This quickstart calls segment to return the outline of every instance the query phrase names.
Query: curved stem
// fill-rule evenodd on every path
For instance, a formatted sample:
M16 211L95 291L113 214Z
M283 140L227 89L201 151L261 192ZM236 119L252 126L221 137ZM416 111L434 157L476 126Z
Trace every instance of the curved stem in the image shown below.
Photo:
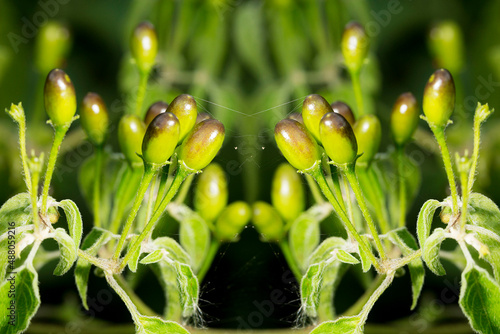
M289 244L287 240L281 240L279 243L282 253L290 269L294 275L299 284L301 280L303 275L292 253L291 252Z
M132 227L133 222L142 203L145 194L148 188L152 178L158 169L146 163L143 177L134 201L133 205L123 229L121 235L119 242L115 250L114 255L115 260L119 258L124 246L125 242Z
M100 206L100 191L102 167L103 153L103 147L104 146L100 145L96 147L95 170L93 188L93 200L94 222L94 227L101 227Z
M344 225L349 234L358 242L359 246L366 254L372 262L375 268L380 272L381 268L375 256L372 251L371 247L368 246L363 238L359 234L354 226L347 216L345 212L341 207L331 190L328 186L320 167L319 168L317 163L310 172L315 179L319 186L325 196L333 206L334 210Z
M108 273L107 272L105 276L108 283L119 296L125 304L131 315L134 322L135 323L139 323L139 315L140 315L136 305L134 303L129 296L118 283L112 274Z
M374 222L370 214L366 204L365 197L359 185L355 170L354 164L342 169L347 178L356 197L359 206L366 221L370 231L374 239L377 250L380 256L383 260L387 258L380 238Z
M462 203L460 220L460 227L462 232L465 232L465 226L467 222L468 205L469 197L470 194L467 181L468 181L467 170L465 170L461 171L459 167L459 175L461 187L462 197Z
M316 203L321 203L324 201L320 191L317 184L312 176L308 174L305 175L305 176L312 195Z
M188 175L194 173L181 165L180 164L178 170L170 187L166 195L163 199L160 205L146 225L141 233L134 243L129 247L127 252L124 258L121 262L118 270L122 271L125 267L133 254L137 251L141 244L150 233L156 225L156 224L163 214L165 210L167 205L178 191L180 187L184 180Z
M171 162L169 166L168 171L167 173L161 173L161 178L158 193L154 207L155 212L156 211L165 195L165 192L170 186L176 171L178 165L178 161L177 156L175 153L171 158Z
M445 169L448 179L450 186L451 195L452 199L452 210L454 214L458 214L458 196L455 178L451 162L451 158L446 141L444 131L444 127L439 127L431 126L431 129L433 132L440 148Z
M196 275L198 279L200 283L201 282L210 268L212 263L218 252L220 245L219 241L215 239L212 239L208 252L204 259L202 264Z
M364 115L365 113L364 109L362 92L360 80L360 71L350 71L351 78L357 106L357 113L355 108L354 113L356 117L357 118Z
M154 197L157 186L158 180L158 176L159 175L155 174L151 183L151 186L149 190L148 202L147 205L146 222L149 221L150 218L152 214L154 207L154 202L153 197Z
M117 283L129 297L138 310L142 315L151 316L159 316L148 306L147 306L133 290L128 284L126 280L122 277L124 276L117 274L119 275L114 275L114 279L115 278Z
M372 283L359 299L341 315L344 316L351 316L359 314L368 300L369 300L371 296L377 288L381 285L384 280L384 276L382 275L378 275L372 282Z
M136 109L135 114L141 118L143 118L142 106L144 101L147 85L149 74L149 72L146 72L140 71L140 80L137 95L136 105Z
M406 225L407 198L406 193L406 181L404 175L404 147L400 145L397 149L397 164L398 168L399 188L399 198L400 206L399 227L405 227Z
M194 174L191 174L187 176L186 179L182 185L177 196L175 200L176 203L183 203L189 191L189 189L193 180L194 176Z
M55 129L54 139L50 153L47 167L45 175L42 196L42 201L41 212L44 216L47 211L47 202L50 185L56 162L60 146L62 142L69 127L69 125L65 126L56 126Z
M352 201L350 194L350 191L349 186L346 179L342 177L341 182L344 189L344 194L347 204L347 211L349 218L352 221L350 222L354 222L354 215Z

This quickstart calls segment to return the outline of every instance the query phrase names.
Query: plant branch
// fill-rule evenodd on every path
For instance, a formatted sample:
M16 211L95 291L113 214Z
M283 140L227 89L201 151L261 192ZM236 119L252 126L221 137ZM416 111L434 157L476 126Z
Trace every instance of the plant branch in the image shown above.
M96 147L95 166L95 170L93 188L93 200L94 222L94 227L101 227L102 223L101 224L100 209L100 191L102 167L103 153L103 145L99 145Z

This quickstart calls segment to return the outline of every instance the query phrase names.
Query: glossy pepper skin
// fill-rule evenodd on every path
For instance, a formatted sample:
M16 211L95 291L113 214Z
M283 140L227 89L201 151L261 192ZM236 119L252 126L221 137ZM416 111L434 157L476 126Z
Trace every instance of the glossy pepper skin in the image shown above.
M144 161L151 164L164 165L174 152L177 145L180 129L179 122L177 118L174 114L167 112L160 114L154 118L147 128L142 144L142 153Z
M252 220L254 225L258 231L261 235L261 240L269 242L279 242L284 236L284 225L283 221L277 211L272 206L267 203L260 201L258 201L253 204L253 213Z
M170 104L167 109L167 111L173 113L178 119L180 123L180 131L179 142L181 142L191 130L196 123L198 113L197 112L197 105L195 99L191 95L187 94L181 94L174 99Z
M328 113L333 111L330 105L322 96L316 94L311 94L305 98L303 103L302 110L302 117L304 121L304 124L317 141L321 143L319 132L319 124L323 116Z
M214 158L220 149L223 143L225 135L225 129L223 125L220 121L213 119L209 119L195 125L193 129L184 140L181 145L179 152L179 158L184 164L188 168L195 171L203 170Z
M222 211L227 206L228 198L228 188L226 176L224 171L220 165L216 163L210 163L200 175L194 193L194 205L195 209L206 221L211 222L215 221Z
M140 22L134 30L131 37L130 44L132 55L135 60L137 65L141 72L148 73L154 65L158 49L158 40L156 31L153 25L149 22Z
M109 114L106 106L103 100L97 93L89 92L83 99L80 110L80 120L83 128L91 142L97 146L102 145L108 132L109 122Z
M278 166L275 172L272 183L271 194L272 203L283 219L288 222L292 221L300 215L304 211L305 205L305 195L304 188L302 184L302 179L295 169L289 163L283 163Z
M148 108L144 120L145 125L148 126L156 116L167 111L168 105L169 104L163 101L158 101L154 103Z
M394 104L391 115L391 130L394 140L399 147L410 141L418 125L419 117L419 110L417 101L413 94L409 92L407 92L400 95Z
M294 120L289 119L285 119L276 124L274 132L276 143L281 152L290 164L295 168L299 170L306 170L312 167L317 161L321 159L319 148L316 142L304 125Z
M355 121L355 117L350 107L345 103L341 101L336 101L331 104L332 111L341 115L348 121L352 128L353 125L354 127Z
M238 240L240 233L250 220L252 214L251 209L247 203L242 201L238 201L232 203L225 208L219 216L216 222L215 227L215 235L218 240L222 242L233 242Z
M76 112L76 98L75 89L68 75L62 70L58 69L54 69L47 76L44 89L44 103L46 111L51 121L54 126L69 126L71 123Z
M356 122L353 129L357 140L358 146L358 154L362 154L357 161L358 164L369 164L373 159L376 153L378 152L381 140L382 131L380 122L378 118L374 115L364 115Z
M455 104L455 86L453 78L449 71L445 69L438 69L430 77L424 89L423 106L423 111L430 126L442 127L446 126L453 112Z
M142 159L137 155L142 153L142 142L146 131L146 127L139 117L132 115L124 115L120 120L118 127L118 138L120 147L122 152L125 156L129 163L132 165L142 164Z
M40 28L36 41L35 48L35 64L39 72L44 75L54 68L58 68L64 65L65 59L71 46L71 35L69 29L64 25L55 21L49 21Z
M369 40L367 35L362 25L357 22L349 22L346 26L343 32L341 43L341 50L344 57L345 63L348 69L353 72L359 72L368 53L369 47Z
M348 121L341 115L333 112L332 112L323 116L320 123L320 133L325 151L333 162L338 165L346 165L354 162L356 158L358 146L353 130Z

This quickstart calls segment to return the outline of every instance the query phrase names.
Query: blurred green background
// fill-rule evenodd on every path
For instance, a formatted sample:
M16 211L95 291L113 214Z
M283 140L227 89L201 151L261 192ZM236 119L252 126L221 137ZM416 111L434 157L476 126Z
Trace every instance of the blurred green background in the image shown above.
M351 20L362 22L371 39L371 52L361 78L367 109L381 118L384 136L381 151L387 151L391 145L388 122L392 104L401 92L412 91L420 102L425 82L441 60L429 48L429 37L432 26L444 20L452 20L461 28L463 39L463 65L453 72L458 88L455 123L448 133L452 151L472 148L472 112L478 100L494 107L500 106L500 1L440 1L258 0L121 0L63 0L15 1L0 0L0 107L22 101L28 117L28 149L47 150L51 139L50 126L29 121L40 110L44 75L35 66L35 42L39 28L50 19L66 24L72 35L72 44L63 66L74 82L79 101L89 90L99 93L107 103L114 121L134 107L138 74L131 61L127 42L133 27L142 20L149 20L157 27L160 43L158 62L149 80L146 105L161 98L168 102L180 92L195 95L200 109L215 114L226 126L228 139L216 160L226 169L229 178L230 200L269 200L270 182L274 169L283 159L275 147L272 131L275 123L292 111L299 111L303 98L309 93L321 93L331 102L340 99L355 105L349 76L342 65L340 38L344 25ZM250 227L243 232L240 242L223 246L201 288L201 307L208 327L241 328L282 328L294 326L299 304L298 288L276 246L260 242L257 233ZM410 284L406 276L398 280L376 305L368 321L382 323L408 317L400 323L414 333L425 323L455 321L462 316L454 303L439 303L443 288L456 285L457 270L449 266L450 277L445 280L429 274L421 307L412 315L410 311ZM71 275L55 279L51 275L52 268L45 268L41 275L42 308L35 321L64 323L77 318L80 323L93 318L81 310ZM65 143L54 180L54 198L73 198L79 205L85 221L91 222L91 215L77 187L78 168L92 153L77 122ZM446 179L427 127L421 122L416 141L406 151L422 169L422 185L409 217L414 222L421 204L428 198L443 199L446 195ZM500 204L500 117L495 114L485 127L477 189ZM17 147L16 128L6 114L0 114L0 203L23 189ZM150 272L137 291L152 308L160 310L164 302L158 298L161 288ZM340 286L336 301L339 311L346 309L363 291L349 275ZM98 319L115 322L130 322L126 310L117 297L96 313ZM103 279L92 277L89 295L95 295L106 286ZM267 307L272 292L276 289L284 294L285 302ZM109 145L117 152L116 133L111 133Z

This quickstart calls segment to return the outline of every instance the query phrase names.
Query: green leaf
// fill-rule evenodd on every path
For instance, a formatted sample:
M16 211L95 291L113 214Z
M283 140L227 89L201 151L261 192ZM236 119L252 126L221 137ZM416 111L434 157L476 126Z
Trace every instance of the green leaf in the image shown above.
M313 218L303 214L294 221L289 231L289 240L291 251L299 266L303 272L307 268L307 260L318 245L320 241L320 231L319 222Z
M422 257L429 269L439 276L445 275L446 273L439 259L439 254L441 243L447 238L447 234L445 230L441 228L436 228L433 232L431 236L427 238L422 248Z
M468 221L475 225L483 227L489 229L493 231L500 231L500 211L497 205L489 198L481 194L477 193L471 193L470 196L469 202Z
M175 262L175 266L177 271L177 281L180 295L181 299L182 311L182 315L185 319L194 315L195 315L198 309L199 287L198 279L194 274L190 266L188 265L177 262Z
M488 229L479 226L475 226L467 224L465 228L469 231L473 231L476 239L488 248L487 254L483 257L492 267L496 279L500 284L500 236L496 233ZM480 254L481 257L481 251Z
M351 317L343 317L336 320L332 321L325 322L316 327L310 334L334 334L338 333L347 334L363 334L364 322L361 316L353 316Z
M137 268L139 260L141 253L142 246L140 247L137 248L137 249L132 255L128 263L128 266L130 270L134 273L137 271ZM129 247L137 240L139 236L136 235L132 237L128 245L129 245Z
M417 258L409 263L408 265L412 282L412 289L413 299L411 307L412 311L416 306L423 287L425 276L425 270L421 258ZM407 229L405 227L390 232L389 235L390 240L396 245L398 246L404 256L408 256L415 252L419 249L417 242Z
M40 303L40 298L38 284L38 273L29 265L14 274L9 274L6 281L4 281L0 287L0 320L0 332L3 334L9 334L20 333L27 329L31 320L38 310ZM13 320L10 316L11 312L10 307L15 306L15 319L13 323L8 322ZM15 282L13 287L11 282Z
M491 278L487 271L475 265L470 265L462 272L462 280L459 303L464 313L468 318L472 328L479 333L487 334L500 332L500 308L498 304L500 293L500 285Z
M180 325L172 321L166 321L157 317L139 316L137 320L136 327L136 334L157 334L161 333L176 334L189 334L189 332Z
M150 264L158 262L162 260L165 252L164 250L156 250L152 252L151 252L140 261L141 264Z
M53 238L58 242L60 250L60 259L58 265L54 271L54 275L62 276L69 270L77 259L77 251L78 249L75 244L74 239L71 238L63 228L57 228L54 232Z
M58 206L62 208L65 213L68 225L69 233L73 239L77 249L79 248L81 242L83 225L81 215L79 210L76 204L71 200L67 199L59 202Z
M339 237L329 237L322 242L314 251L309 257L307 264L309 265L313 264L318 263L327 259L331 256L331 252L335 249L340 249L346 244L345 240Z
M362 267L363 272L367 272L370 270L372 263L370 258L368 254L366 254L364 250L360 247L358 245L358 249L361 261ZM361 237L365 242L368 246L368 247L372 248L370 241L366 236L361 236Z
M153 242L156 247L160 249L164 249L168 252L168 256L172 259L180 262L186 264L190 264L191 260L189 255L181 246L177 241L169 237L158 237Z
M358 264L360 261L353 256L349 253L344 250L340 249L334 250L332 255L341 262L343 263L350 264Z
M2 239L0 242L0 282L4 280L5 276L8 266L10 266L13 271L15 262L17 259L15 246L22 240L24 236L30 230L26 229L11 229L5 232L1 237ZM10 226L9 223L5 223L5 226L13 228L15 226Z
M8 222L14 222L16 227L22 226L27 224L32 221L32 217L30 197L28 193L21 193L12 197L4 203L0 209L0 222L3 222L0 225L0 235L4 234L8 229Z
M75 280L78 292L82 300L82 303L85 309L88 310L87 297L87 293L89 274L92 266L90 262L83 258L79 257L76 264L75 273ZM109 241L111 237L111 233L105 230L97 228L93 228L89 234L87 235L82 244L81 249L90 255L95 256L101 247Z
M426 201L420 210L417 221L417 234L419 242L422 247L429 236L433 220L434 214L437 208L441 207L441 203L439 201L431 199Z
M190 256L192 268L196 271L198 270L206 256L210 245L210 229L202 217L185 205L181 204L172 205L168 208L169 212L176 220L180 222L180 229L179 234L180 243Z
M323 274L325 267L325 262L321 262L310 266L301 281L300 287L301 305L301 310L308 316L315 319L318 315L318 311L320 291L322 286Z

